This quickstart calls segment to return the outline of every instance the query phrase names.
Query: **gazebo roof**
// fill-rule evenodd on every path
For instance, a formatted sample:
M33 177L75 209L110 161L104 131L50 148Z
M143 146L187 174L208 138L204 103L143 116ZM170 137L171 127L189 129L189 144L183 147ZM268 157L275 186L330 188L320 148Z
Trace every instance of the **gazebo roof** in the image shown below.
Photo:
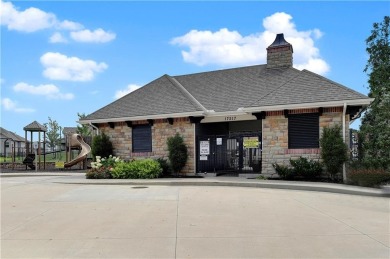
M45 132L47 131L46 127L36 121L33 121L33 122L23 128L25 131L38 132Z

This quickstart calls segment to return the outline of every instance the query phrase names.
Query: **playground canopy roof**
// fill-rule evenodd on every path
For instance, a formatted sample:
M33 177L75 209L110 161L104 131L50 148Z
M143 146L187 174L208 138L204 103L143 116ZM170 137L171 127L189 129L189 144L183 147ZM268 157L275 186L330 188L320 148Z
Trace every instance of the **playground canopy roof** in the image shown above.
M46 127L36 121L33 121L33 122L23 128L25 131L38 132L45 132L47 131Z
M19 142L25 142L25 139L22 137L1 127L0 128L0 138L3 139L12 139L12 141Z
M65 135L71 134L73 133L77 133L77 127L64 127L62 133Z

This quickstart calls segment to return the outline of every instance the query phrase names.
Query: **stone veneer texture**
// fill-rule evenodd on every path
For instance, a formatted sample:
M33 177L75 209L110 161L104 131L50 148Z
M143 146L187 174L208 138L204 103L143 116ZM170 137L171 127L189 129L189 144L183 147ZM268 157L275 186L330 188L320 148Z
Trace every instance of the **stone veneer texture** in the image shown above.
M175 121L172 126L164 119L155 120L152 129L152 152L140 153L132 153L132 128L127 126L125 122L115 123L115 128L110 128L107 123L100 126L100 130L109 136L113 144L114 151L114 155L118 156L124 159L159 158L168 158L167 138L173 136L178 133L182 136L188 149L188 158L186 166L182 171L182 173L194 173L194 127L187 118L178 118L173 120ZM140 121L132 123L135 125L138 124L147 124L147 121Z

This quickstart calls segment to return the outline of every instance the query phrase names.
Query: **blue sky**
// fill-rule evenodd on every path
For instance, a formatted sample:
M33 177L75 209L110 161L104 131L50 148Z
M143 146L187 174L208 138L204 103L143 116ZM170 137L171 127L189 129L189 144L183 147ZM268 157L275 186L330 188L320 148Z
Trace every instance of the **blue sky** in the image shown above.
M249 2L185 2L75 1L1 1L1 126L24 137L23 127L35 120L43 124L51 117L63 127L77 126L77 113L91 113L113 101L120 96L165 74L178 75L226 68L265 63L265 48L272 43L276 33L284 33L286 38L294 46L294 66L300 69L305 68L367 95L367 77L363 70L368 57L365 51L365 40L370 34L373 22L381 22L384 16L390 14L390 1L374 2L289 2L285 1ZM355 122L352 127L359 127Z

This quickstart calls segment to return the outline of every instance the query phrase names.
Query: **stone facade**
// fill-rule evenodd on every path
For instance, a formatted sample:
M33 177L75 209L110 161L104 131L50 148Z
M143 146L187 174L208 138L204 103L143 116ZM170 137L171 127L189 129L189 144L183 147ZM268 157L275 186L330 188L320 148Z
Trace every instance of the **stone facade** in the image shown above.
M289 165L289 160L299 158L300 156L315 160L320 160L320 148L312 149L288 149L288 118L285 118L283 111L277 111L275 112L267 112L267 116L263 121L263 142L262 159L263 157L262 166L262 173L268 176L272 176L276 173L271 163L275 163ZM336 107L334 108L325 108L323 113L320 117L320 136L322 136L323 128L338 124L342 126L342 117L343 107ZM349 144L349 116L346 114L346 143ZM318 112L318 109L306 109L302 110L289 111L293 113Z
M273 47L269 47L267 50L267 68L288 67L292 67L293 61L293 54L291 45L286 45L288 46Z
M167 144L167 139L172 136L178 133L182 136L187 147L189 156L185 167L182 171L182 173L194 173L194 166L195 149L194 136L195 138L194 126L190 122L188 118L175 118L172 125L165 119L161 119L155 120L151 129L152 131L152 152L136 153L132 152L132 128L127 126L125 122L114 123L114 128L112 128L107 124L103 124L99 125L99 129L107 135L109 136L113 144L114 151L114 155L118 156L124 159L159 158L163 158L167 159L168 155ZM134 121L133 125L145 124L149 123L146 121Z

